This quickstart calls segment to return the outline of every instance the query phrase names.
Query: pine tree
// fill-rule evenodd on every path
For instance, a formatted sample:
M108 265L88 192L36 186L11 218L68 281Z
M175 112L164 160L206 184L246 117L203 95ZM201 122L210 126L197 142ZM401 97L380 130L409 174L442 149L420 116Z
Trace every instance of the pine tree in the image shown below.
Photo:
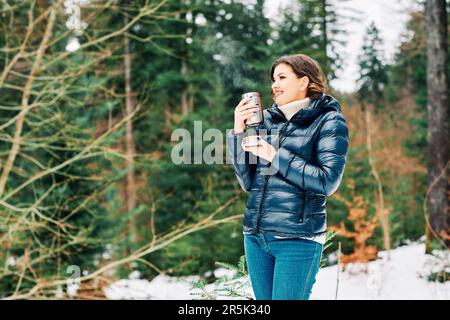
M386 69L383 62L382 51L382 41L379 35L379 31L374 22L373 21L367 29L362 48L362 52L358 57L359 73L360 75L358 79L358 97L363 107L367 104L371 104L378 108L382 107L383 103L383 94L387 79Z
M342 27L347 21L355 19L353 15L343 13L343 9L339 12L334 4L326 0L299 0L296 2L290 3L287 8L283 11L281 20L276 24L274 47L277 55L303 53L311 56L320 64L329 81L335 79L337 74L343 67L344 62L340 50L345 44L343 37L347 33Z
M146 186L152 193L144 191L141 203L150 208L157 202L157 208L153 211L150 222L142 217L142 226L152 226L141 229L147 242L151 240L155 232L161 235L179 226L195 222L208 215L235 196L238 185L231 186L228 181L235 181L233 170L223 170L223 164L176 164L172 162L171 151L176 143L170 141L172 132L178 128L187 129L193 139L192 144L198 143L204 147L209 143L194 135L194 121L201 121L203 132L210 128L218 129L223 133L232 126L234 105L239 102L240 94L245 90L262 90L269 70L260 71L256 69L265 67L262 58L266 53L264 34L268 35L267 27L260 23L263 4L262 0L251 9L240 3L228 3L224 1L213 1L209 4L199 1L188 7L178 2L171 3L166 14L175 16L170 20L160 23L164 31L174 37L155 37L153 46L143 41L135 41L136 52L141 52L147 59L138 57L134 60L136 84L150 83L148 111L136 121L137 141L142 141L137 147L138 152L157 154L157 161L139 164L140 175L148 177ZM235 224L217 229L206 230L182 239L162 251L149 255L147 259L158 265L160 269L182 274L205 271L212 267L214 259L232 259L241 254L241 225ZM158 31L149 26L138 30L136 34L140 39L146 39ZM228 215L244 209L241 201L224 210L223 215ZM182 110L180 101L190 101L189 113ZM189 92L189 99L183 98L183 92ZM155 273L143 265L145 272ZM157 48L168 48L164 52ZM183 68L186 72L180 73Z

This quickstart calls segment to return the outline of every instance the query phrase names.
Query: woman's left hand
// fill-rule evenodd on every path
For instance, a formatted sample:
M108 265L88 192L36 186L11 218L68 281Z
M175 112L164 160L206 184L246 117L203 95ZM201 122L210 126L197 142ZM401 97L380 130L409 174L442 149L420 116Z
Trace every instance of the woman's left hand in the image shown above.
M249 147L247 147L244 145L242 146L244 151L250 152L257 156L258 156L264 159L269 162L272 162L273 159L276 153L276 152L275 148L266 141L260 137L258 145Z

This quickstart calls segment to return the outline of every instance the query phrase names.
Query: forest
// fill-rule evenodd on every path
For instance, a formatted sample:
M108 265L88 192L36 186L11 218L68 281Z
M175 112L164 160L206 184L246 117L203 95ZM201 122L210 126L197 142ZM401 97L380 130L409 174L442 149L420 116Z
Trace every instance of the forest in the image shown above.
M358 52L356 90L344 93L331 86L345 67L346 57L342 50L352 39L344 25L362 18L344 1L318 0L291 0L275 21L265 15L266 0L104 0L3 0L0 6L0 299L105 298L103 288L135 271L148 281L161 274L173 276L201 275L216 268L218 262L235 265L243 255L242 220L248 194L241 189L226 155L226 131L233 128L233 113L244 92L259 91L265 108L272 106L269 66L281 55L301 53L311 56L321 65L329 83L328 93L340 101L350 136L347 164L341 186L327 201L328 240L324 252L324 265L329 265L327 256L339 250L341 265L376 261L378 252L391 250L424 238L424 254L449 251L450 238L449 191L449 87L448 82L449 2L444 0L414 0L416 10L409 12L404 34L399 38L393 61L386 62L383 53L383 38L375 21L365 28L363 43ZM429 274L429 281L450 281L449 255L444 267ZM189 141L188 156L179 157L180 141ZM75 295L69 292L67 282L69 278L78 280Z

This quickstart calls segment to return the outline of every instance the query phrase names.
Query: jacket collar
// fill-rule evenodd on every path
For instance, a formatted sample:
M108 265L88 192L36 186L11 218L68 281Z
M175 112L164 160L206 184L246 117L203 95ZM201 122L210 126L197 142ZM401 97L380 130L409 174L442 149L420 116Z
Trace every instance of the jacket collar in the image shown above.
M311 124L314 120L322 114L331 111L336 111L341 112L341 108L339 102L333 97L329 95L321 94L318 97L311 98L311 102L309 106L304 108L300 110L292 116L290 122L294 123L298 125L307 125ZM271 115L273 122L286 122L287 120L282 111L278 107L277 103L273 103L271 107L266 111Z

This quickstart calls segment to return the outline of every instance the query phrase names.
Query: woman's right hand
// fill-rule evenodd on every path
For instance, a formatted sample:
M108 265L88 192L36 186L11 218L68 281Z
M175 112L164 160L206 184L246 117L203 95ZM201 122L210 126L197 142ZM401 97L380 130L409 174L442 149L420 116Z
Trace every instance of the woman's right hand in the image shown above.
M250 118L256 113L258 112L258 108L256 107L255 103L251 101L251 99L247 97L247 98L242 99L235 109L234 116L234 133L237 134L241 133L245 130L246 124L245 126L245 121Z

